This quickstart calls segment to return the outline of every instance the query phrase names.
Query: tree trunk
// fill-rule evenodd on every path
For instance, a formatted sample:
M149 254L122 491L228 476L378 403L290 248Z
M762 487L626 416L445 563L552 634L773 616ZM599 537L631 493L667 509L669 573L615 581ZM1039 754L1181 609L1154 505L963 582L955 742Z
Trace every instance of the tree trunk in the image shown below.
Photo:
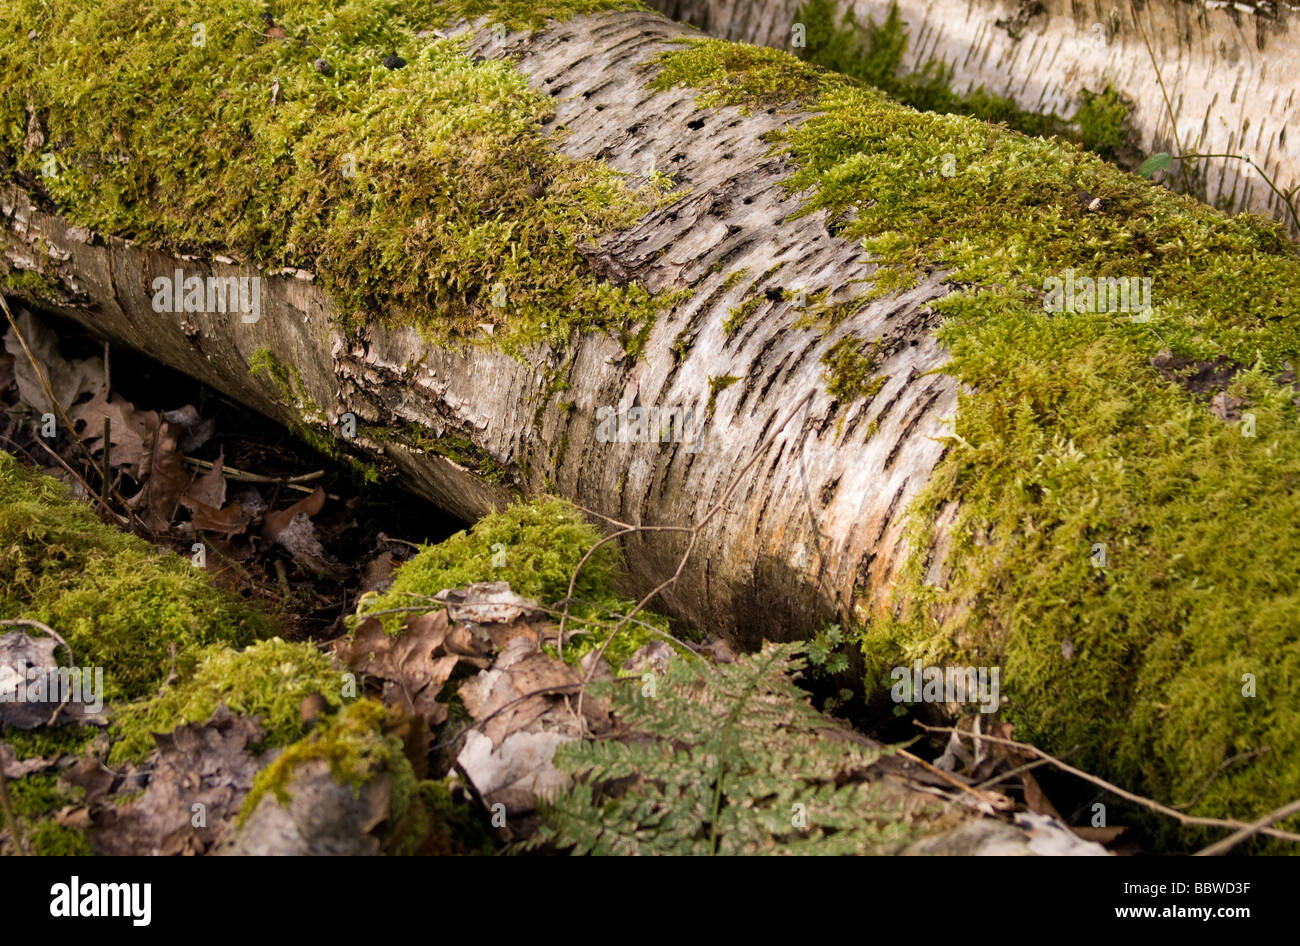
M726 108L697 111L695 90L650 91L651 56L692 30L650 13L628 12L581 18L499 40L483 29L473 44L485 56L513 56L533 85L558 97L554 124L566 126L565 152L596 157L640 180L652 166L671 169L685 195L585 253L591 265L616 283L636 279L652 290L691 289L691 298L660 315L639 358L630 359L616 339L593 335L577 338L566 353L538 347L524 363L483 344L460 351L431 346L414 330L372 324L352 335L339 330L336 307L306 273L263 273L260 320L246 325L237 313L156 314L151 281L182 267L187 277L248 275L251 270L217 259L174 258L115 237L98 237L41 208L33 194L13 185L3 190L4 256L11 267L58 278L61 304L52 307L112 341L138 349L287 424L337 432L341 414L355 413L358 433L347 449L385 459L411 490L468 519L521 494L553 491L606 516L641 525L689 525L723 501L697 542L689 568L657 607L745 644L804 636L823 621L886 606L888 587L905 557L901 534L904 512L942 454L938 436L956 404L957 382L932 370L945 362L925 304L946 292L938 276L861 307L825 336L791 329L802 311L781 293L835 286L834 302L850 298L873 271L857 246L833 235L822 212L792 219L801 201L782 189L786 160L770 156L762 135L800 117ZM869 403L838 404L828 392L821 358L849 334L881 342L878 369L889 381ZM598 410L622 404L692 411L686 443L606 443L598 438ZM466 439L507 473L497 484L442 456L373 432L401 426ZM686 541L680 533L635 534L624 541L628 565L643 590L672 574ZM299 374L292 398L267 375L249 373L249 359L263 349ZM729 310L756 296L757 308L733 335L722 329ZM724 501L724 495L754 446L772 434L775 439ZM558 366L568 387L561 396L546 388L547 370Z
M977 87L1012 98L1022 109L1071 117L1082 103L1080 91L1101 92L1109 83L1131 104L1132 145L1144 155L1159 152L1249 155L1284 192L1300 183L1300 153L1287 131L1300 117L1297 78L1300 74L1300 52L1294 6L1283 3L1228 3L1209 0L1154 0L1134 6L1126 3L1109 6L1052 0L897 0L909 37L901 68L912 72L934 59L950 67L954 91L965 92ZM650 6L720 37L786 49L792 46L792 28L807 0L773 0L761 4L735 0L649 0ZM1204 202L1236 211L1246 209L1286 221L1299 234L1282 200L1247 163L1237 160L1214 159L1198 162L1186 188ZM894 0L835 0L838 13L849 12L858 24L885 21ZM1162 78L1177 124L1173 127L1159 86ZM1144 32L1159 66L1159 78L1143 40Z

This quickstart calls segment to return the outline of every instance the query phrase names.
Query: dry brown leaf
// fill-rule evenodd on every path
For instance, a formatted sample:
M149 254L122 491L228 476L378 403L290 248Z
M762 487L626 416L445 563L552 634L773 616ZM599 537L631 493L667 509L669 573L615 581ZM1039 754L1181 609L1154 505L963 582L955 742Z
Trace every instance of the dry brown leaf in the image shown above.
M276 541L282 532L290 526L298 513L302 513L309 518L318 514L322 510L326 497L324 489L318 486L313 492L286 509L267 513L263 519L262 531L264 536L271 541Z
M161 420L154 414L157 424L148 461L148 469L140 472L145 478L143 490L129 501L131 505L144 510L143 518L147 527L160 532L171 526L182 497L192 483L192 476L183 466L179 443L180 427Z
M69 409L80 396L86 393L94 395L102 393L106 385L102 360L95 358L67 360L61 356L58 334L39 321L29 311L21 310L15 314L15 321L35 360L40 366L56 398L64 409ZM4 348L13 358L13 372L18 386L20 399L39 413L56 412L36 371L11 326L4 335Z
M104 419L110 420L111 462L116 467L126 467L141 480L148 473L147 467L159 418L154 412L137 411L133 405L121 398L112 399L107 390L100 392L88 402L73 409L70 416L74 422L85 421L80 437L93 452L102 452Z
M1067 825L1073 833L1084 840L1095 842L1107 846L1127 830L1127 826L1114 826L1100 827Z
M225 505L227 493L227 484L223 473L224 449L222 449L211 469L196 479L187 492L186 497L209 508L219 509Z
M191 512L191 520L196 530L220 532L228 539L243 532L251 521L251 516L244 512L240 503L236 502L218 509L193 500L188 495L181 497L180 502Z
M228 836L263 758L254 757L250 750L264 735L256 720L235 716L222 704L207 723L179 726L171 734L155 736L159 754L143 796L125 806L105 805L95 818L97 829L91 834L92 846L100 854L203 854ZM206 823L197 827L192 821L196 804L202 805Z
M454 655L436 654L441 649L449 629L445 612L415 616L408 615L402 633L391 637L377 618L368 618L357 628L351 639L335 642L335 653L351 670L377 677L384 681L384 703L399 706L407 712L422 718L431 726L441 725L447 718L448 708L436 699L439 691L451 674L460 658Z

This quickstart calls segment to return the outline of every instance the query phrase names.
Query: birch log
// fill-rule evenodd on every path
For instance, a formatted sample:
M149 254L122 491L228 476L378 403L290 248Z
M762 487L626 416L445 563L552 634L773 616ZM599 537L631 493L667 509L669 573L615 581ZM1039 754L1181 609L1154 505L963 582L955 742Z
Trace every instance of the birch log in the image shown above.
M1295 4L1284 2L1225 2L1221 0L1157 0L1139 5L1059 0L897 0L910 37L901 68L910 72L935 59L951 67L953 89L961 93L979 86L1008 97L1026 110L1072 116L1081 104L1080 90L1098 92L1112 84L1131 104L1130 118L1140 151L1249 155L1284 192L1300 184L1300 147L1294 127L1300 117L1300 45ZM650 0L650 6L720 37L788 49L803 0ZM1215 206L1270 215L1294 225L1282 201L1253 168L1239 160L1214 159L1197 163L1194 195ZM850 13L858 24L884 21L894 0L837 0L837 10ZM1176 122L1171 122L1153 62L1142 37L1144 33L1154 52Z
M690 525L721 499L755 444L774 434L769 450L746 473L699 538L689 566L658 608L744 644L803 636L827 619L885 605L889 582L905 557L901 537L905 509L942 454L938 436L956 404L956 381L931 371L945 361L926 303L947 292L938 276L862 307L826 336L791 329L801 311L781 293L800 285L838 287L835 300L856 296L873 271L858 247L832 234L824 213L791 219L801 202L779 186L789 170L762 135L801 116L721 108L698 111L693 89L651 92L652 56L692 30L650 12L621 12L554 23L533 34L480 31L472 42L480 55L513 58L534 86L554 94L566 152L599 157L635 180L669 167L685 195L586 253L590 265L616 283L636 279L652 290L690 289L691 297L660 316L639 359L607 336L582 336L565 354L541 347L520 361L483 344L461 351L432 347L414 330L372 324L354 335L339 331L332 301L303 273L262 273L261 317L246 324L237 313L157 314L151 305L153 279L183 266L186 276L247 276L251 270L215 259L178 258L71 226L14 184L3 190L4 255L11 267L58 277L63 300L56 308L107 339L138 349L281 421L333 430L347 411L359 420L354 447L384 459L412 491L469 520L522 495L552 490L603 515L642 525ZM880 371L891 379L876 398L843 412L828 393L820 358L848 333L882 341ZM442 456L367 435L377 426L404 425L467 439L508 471L506 482L494 485ZM600 409L635 406L690 412L685 438L670 443L600 442ZM679 533L632 535L624 546L638 588L649 588L672 573L686 542ZM263 348L299 373L302 388L289 404L273 380L249 372L249 357ZM722 326L729 308L757 293L762 304L741 330L728 337ZM546 395L546 374L558 366L569 387L562 398Z

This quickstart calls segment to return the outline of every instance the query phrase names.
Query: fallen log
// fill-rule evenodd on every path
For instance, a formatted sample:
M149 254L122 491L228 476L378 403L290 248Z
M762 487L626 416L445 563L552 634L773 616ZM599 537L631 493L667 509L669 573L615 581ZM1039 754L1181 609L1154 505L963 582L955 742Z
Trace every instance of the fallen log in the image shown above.
M1092 96L1113 88L1124 102L1125 139L1114 146L1135 168L1146 156L1160 153L1229 155L1188 164L1186 178L1174 178L1184 190L1213 205L1270 215L1287 223L1294 239L1300 227L1279 193L1264 182L1267 174L1284 194L1300 182L1300 159L1286 135L1300 114L1295 89L1300 60L1294 5L1286 3L1227 3L1216 0L1161 0L1153 3L1117 4L1107 9L1059 0L941 0L775 0L759 4L726 0L649 0L650 6L718 37L786 49L819 60L824 51L869 47L867 24L883 29L895 5L907 38L902 48L889 47L900 73L943 74L950 89L959 95L978 90L1008 99L1014 106L1039 115L1076 118ZM898 38L882 36L882 48Z
M830 619L862 629L870 680L912 659L999 666L1016 734L1051 746L1083 745L1082 763L1209 814L1271 808L1300 791L1293 681L1300 678L1300 578L1293 567L1300 471L1293 368L1300 355L1300 262L1279 226L1250 216L1228 218L1067 147L962 118L919 114L774 51L714 41L643 11L556 4L554 21L463 20L482 4L371 4L358 21L334 21L304 0L254 30L252 8L199 24L158 0L136 5L143 39L81 61L59 45L80 28L86 42L127 27L56 21L36 6L4 28L5 247L10 287L114 340L140 349L341 450L381 461L415 491L469 518L520 494L554 491L622 524L683 526L704 519L688 566L654 607L743 643L805 636ZM630 533L623 551L641 589L672 576L688 540L679 532ZM209 302L209 278L259 278L243 310ZM1234 768L1242 753L1266 748L1268 765ZM184 58L187 69L155 71L157 58Z

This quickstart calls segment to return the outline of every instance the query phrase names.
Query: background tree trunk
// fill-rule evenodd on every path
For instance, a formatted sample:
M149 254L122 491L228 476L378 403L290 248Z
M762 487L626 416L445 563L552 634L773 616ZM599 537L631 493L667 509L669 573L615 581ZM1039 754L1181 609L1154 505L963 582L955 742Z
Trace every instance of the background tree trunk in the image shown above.
M1300 117L1300 43L1294 5L1266 2L1229 3L1210 0L1150 0L1135 6L1053 0L897 0L910 37L901 68L913 72L933 59L949 66L957 93L979 87L1012 98L1023 110L1072 116L1082 103L1080 90L1099 92L1111 84L1132 106L1129 118L1141 153L1176 152L1175 132L1183 153L1249 154L1283 191L1300 184L1300 154L1292 127ZM793 27L806 0L648 0L649 5L716 36L790 50ZM1231 210L1246 209L1285 220L1298 233L1282 201L1246 162L1215 159L1198 162L1188 190L1209 204ZM836 10L851 13L858 24L885 21L894 0L835 0ZM1177 123L1173 128L1142 31L1154 51Z
M136 348L287 424L333 430L345 411L358 416L355 449L387 460L411 490L466 518L477 517L515 495L554 491L604 515L637 524L690 524L719 501L754 446L775 431L775 439L702 533L689 567L659 608L745 644L804 636L825 620L886 606L890 581L905 558L901 537L904 511L941 456L940 433L956 406L956 381L931 371L946 361L925 304L946 292L938 276L860 307L826 336L792 328L802 311L781 292L832 290L831 301L851 299L873 272L858 247L833 235L823 213L791 219L801 202L781 189L787 163L770 155L763 134L801 117L727 108L696 110L694 89L651 92L652 56L691 30L651 13L629 12L581 18L499 40L484 30L473 39L477 53L513 57L534 86L554 94L567 153L599 157L638 180L656 168L672 172L684 196L641 220L635 228L586 251L590 264L614 282L637 279L651 290L691 289L690 298L660 315L640 358L630 359L616 340L602 336L576 337L567 353L537 348L524 363L483 344L458 351L430 346L415 330L370 325L355 336L339 331L333 304L306 273L264 273L261 319L245 325L237 313L154 313L151 280L183 266L186 277L250 273L222 259L176 259L117 238L100 238L39 208L33 195L13 186L3 191L4 255L12 268L40 271L60 281L61 311L108 339ZM600 443L596 412L622 404L690 409L704 430L696 453L682 443ZM841 406L828 394L821 357L848 334L879 341L878 371L889 379L876 397ZM509 472L506 484L495 484L432 452L375 435L376 427L401 427L466 438ZM638 586L646 589L672 573L686 541L679 533L647 533L628 538L625 551ZM296 370L301 382L291 398L267 376L249 372L249 358L262 349ZM758 304L734 335L723 331L727 313L749 298ZM552 368L569 387L558 395L546 384Z

